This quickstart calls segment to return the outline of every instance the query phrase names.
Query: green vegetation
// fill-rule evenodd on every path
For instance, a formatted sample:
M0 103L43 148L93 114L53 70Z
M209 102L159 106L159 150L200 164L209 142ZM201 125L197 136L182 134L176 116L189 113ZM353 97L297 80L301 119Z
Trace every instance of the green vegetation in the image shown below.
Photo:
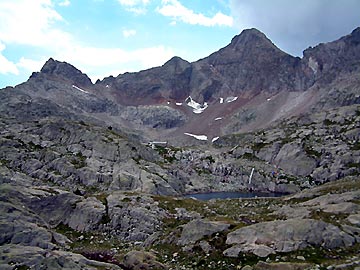
M166 147L158 145L155 145L153 149L159 153L159 155L163 157L164 162L168 163L172 163L177 160L175 156L178 151L182 151L181 150L180 148L172 147Z
M8 167L10 163L11 162L5 159L0 159L0 165L5 165L3 166Z
M360 150L360 141L356 141L358 142L353 143L350 147L351 150L358 151Z
M207 160L210 164L215 163L215 159L211 156L207 156L203 158L200 159L203 160Z
M304 145L304 149L307 155L311 157L318 158L320 158L322 154L314 149L314 148L308 145Z
M71 164L73 164L76 169L78 169L82 168L86 166L86 157L80 152L78 152L75 156L75 157L70 160Z
M261 160L252 153L244 153L241 157L241 158L246 159L252 161L259 161Z
M44 148L40 145L34 144L33 142L29 142L29 143L28 145L31 150L35 151L39 151L43 149Z
M325 119L323 122L324 125L327 126L336 125L337 123L328 119Z
M31 269L29 266L25 265L18 265L20 266L16 266L15 265L14 270L27 270Z
M263 148L268 145L269 145L269 143L259 142L258 143L254 143L252 146L252 150L256 152L258 152Z

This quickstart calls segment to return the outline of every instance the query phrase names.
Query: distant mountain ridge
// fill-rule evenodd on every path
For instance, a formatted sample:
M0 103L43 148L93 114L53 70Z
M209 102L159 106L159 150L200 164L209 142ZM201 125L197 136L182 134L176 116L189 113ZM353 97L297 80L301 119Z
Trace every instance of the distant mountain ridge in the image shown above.
M184 133L207 136L209 139L228 134L255 130L269 125L277 120L312 110L316 111L325 108L331 108L360 103L359 91L360 53L360 26L350 34L332 42L305 49L303 58L294 57L280 50L261 32L256 29L245 30L231 40L230 44L206 57L191 63L178 57L174 57L161 66L138 72L121 74L115 77L107 77L93 84L88 76L70 64L50 58L44 65L40 72L33 73L28 81L15 87L12 91L1 91L4 100L9 100L0 108L3 112L11 114L11 106L15 107L25 99L32 103L19 105L26 113L25 106L30 106L33 114L44 116L52 115L57 111L62 115L77 118L85 117L104 124L135 130L147 138L181 141L190 140ZM189 96L200 106L207 108L198 113L194 113L193 108L185 102ZM41 106L41 112L36 112L36 101L53 109L46 110ZM14 97L15 93L26 98L18 100ZM236 98L231 102L223 102L228 98ZM16 111L26 118L29 114Z

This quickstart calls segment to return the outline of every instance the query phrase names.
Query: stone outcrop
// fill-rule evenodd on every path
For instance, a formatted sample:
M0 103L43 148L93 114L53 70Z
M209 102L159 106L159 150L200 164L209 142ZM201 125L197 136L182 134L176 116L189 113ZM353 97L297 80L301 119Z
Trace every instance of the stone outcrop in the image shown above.
M125 255L123 265L127 268L125 269L134 270L149 270L154 269L163 270L168 269L166 266L157 261L155 255L149 252L139 251L131 251Z
M207 236L211 236L211 235L216 233L223 232L229 229L230 225L225 223L219 222L214 222L206 220L200 219L196 219L192 221L183 226L182 231L182 233L178 242L178 244L183 246L187 245L194 244L199 240Z
M148 237L161 229L162 221L168 214L156 204L152 198L148 196L129 196L119 192L116 192L107 197L107 203L109 223L106 225L110 230L121 238L127 241L141 242L145 241Z
M79 254L64 251L56 250L49 251L38 247L7 244L0 246L0 252L2 255L0 261L0 269L22 269L27 269L31 268L37 269L41 269L41 268L58 270L62 269L66 269L83 270L81 269L95 270L101 268L119 270L123 269L117 265L91 260L90 260Z
M277 252L288 252L303 249L310 246L320 246L331 249L341 247L349 247L355 243L355 239L350 235L342 231L336 226L320 221L309 219L291 219L283 221L273 221L256 224L242 228L228 234L226 243L234 246L224 251L224 256L237 257L240 252L245 252L252 253L260 257L266 257Z

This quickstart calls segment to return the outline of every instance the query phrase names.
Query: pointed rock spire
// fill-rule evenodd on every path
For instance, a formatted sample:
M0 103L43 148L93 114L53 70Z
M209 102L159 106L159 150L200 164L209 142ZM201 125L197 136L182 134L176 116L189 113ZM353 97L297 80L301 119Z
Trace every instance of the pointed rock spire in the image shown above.
M40 71L42 74L53 75L61 77L65 79L70 80L75 84L79 86L85 86L92 85L92 83L89 77L73 66L72 65L65 62L61 62L53 59L54 58L50 58L44 65Z
M265 34L258 30L254 28L250 29L246 29L244 30L238 35L233 38L229 46L233 48L237 48L240 47L240 48L252 46L260 46L258 45L264 46L268 46L276 48L276 46L267 38Z

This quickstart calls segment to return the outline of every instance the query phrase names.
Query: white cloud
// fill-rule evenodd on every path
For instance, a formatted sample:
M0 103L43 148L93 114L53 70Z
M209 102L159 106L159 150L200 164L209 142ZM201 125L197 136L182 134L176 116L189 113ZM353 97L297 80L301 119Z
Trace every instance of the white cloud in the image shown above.
M127 11L134 13L137 15L141 15L146 14L147 10L146 11L146 7L150 2L150 0L119 0L117 1L121 4L120 5L124 6Z
M132 29L125 29L124 31L123 29L123 33L122 31L124 37L126 38L136 35L136 30Z
M18 63L16 63L16 66L20 68L24 69L30 72L34 72L42 70L41 69L41 68L47 59L45 58L40 59L42 60L36 60L25 58L26 57L21 57Z
M301 56L301 52L309 46L314 46L321 42L326 42L334 40L344 35L349 34L352 30L360 25L360 15L359 17L360 4L360 0L348 0L344 1L330 0L304 0L300 1L278 0L267 1L261 0L230 0L230 4L235 21L234 26L241 30L248 28L255 27L262 31L277 45L284 50L295 55Z
M6 48L5 45L0 42L0 74L13 74L18 75L19 73L19 72L15 64L7 59L6 57L2 55L2 51Z
M7 44L11 43L43 47L50 47L55 44L58 46L70 42L70 35L53 27L53 24L58 21L62 21L63 19L60 14L56 12L50 0L36 0L32 1L22 0L14 0L10 1L0 1L0 41Z
M114 75L115 76L126 71L137 71L161 65L171 58L175 54L172 48L159 45L146 48L142 48L130 50L125 50L121 48L104 48L85 45L73 35L58 28L57 22L63 23L64 19L56 11L54 6L50 0L14 0L10 1L0 1L0 74L30 75L34 71L39 71L41 67L49 57L70 63L89 75L94 80L107 76ZM43 50L43 55L34 57L30 55L18 55L19 59L15 62L9 61L2 52L6 47L15 44L19 44L23 46L31 46L32 49ZM125 29L123 33L126 36L136 35L136 31L131 29ZM149 1L136 1L145 4Z
M60 1L59 6L63 6L66 7L70 5L71 4L69 0L65 0L61 2Z
M208 17L200 13L196 13L192 10L187 8L181 4L178 0L163 0L163 6L157 9L158 12L164 16L170 17L174 20L179 20L186 23L194 25L211 26L217 26L215 25L224 26L233 26L233 18L218 11L213 17Z
M151 1L147 0L118 0L118 2L122 5L127 6L131 6L131 7L139 5L146 5Z

